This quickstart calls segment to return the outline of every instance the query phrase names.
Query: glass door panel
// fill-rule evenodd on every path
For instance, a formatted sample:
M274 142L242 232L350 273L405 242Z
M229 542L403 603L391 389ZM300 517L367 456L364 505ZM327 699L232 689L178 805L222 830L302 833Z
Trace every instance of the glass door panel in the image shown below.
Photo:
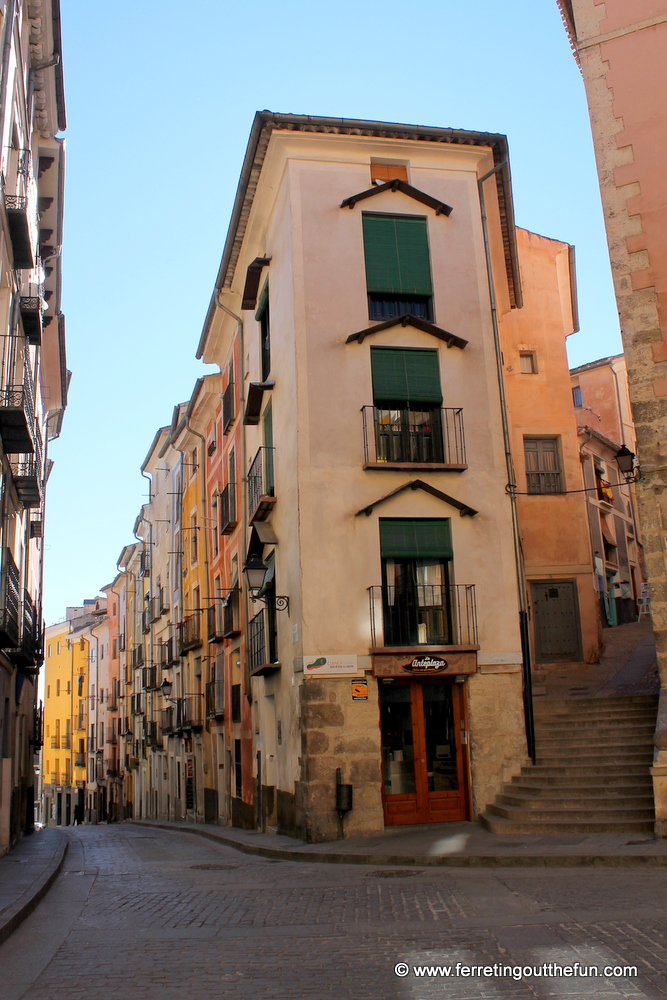
M386 796L414 794L416 790L415 777L415 762L412 715L411 693L409 685L380 684L380 698L384 776L384 790Z

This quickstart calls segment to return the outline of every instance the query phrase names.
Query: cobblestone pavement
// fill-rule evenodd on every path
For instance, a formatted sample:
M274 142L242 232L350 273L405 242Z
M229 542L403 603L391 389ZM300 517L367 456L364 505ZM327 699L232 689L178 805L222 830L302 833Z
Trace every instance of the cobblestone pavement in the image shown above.
M70 832L71 846L63 872L43 902L0 950L0 1000L290 1000L294 998L349 1000L486 1000L667 998L667 871L540 869L521 870L407 869L271 861L247 856L190 835L127 825L76 828ZM456 963L469 967L572 966L599 966L600 977L456 975ZM604 966L637 966L637 975L604 978ZM451 975L414 975L418 966L452 966ZM408 976L395 975L397 962L408 965Z

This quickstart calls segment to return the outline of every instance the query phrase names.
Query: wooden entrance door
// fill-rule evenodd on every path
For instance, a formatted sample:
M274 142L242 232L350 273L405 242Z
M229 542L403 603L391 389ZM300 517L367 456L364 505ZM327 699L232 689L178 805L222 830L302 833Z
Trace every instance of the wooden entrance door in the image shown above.
M554 662L577 661L582 660L578 602L575 581L557 581L531 582L535 643L535 659L537 664Z
M447 681L385 680L380 681L380 700L383 758L385 824L392 825L459 821L468 819L464 732L463 686Z

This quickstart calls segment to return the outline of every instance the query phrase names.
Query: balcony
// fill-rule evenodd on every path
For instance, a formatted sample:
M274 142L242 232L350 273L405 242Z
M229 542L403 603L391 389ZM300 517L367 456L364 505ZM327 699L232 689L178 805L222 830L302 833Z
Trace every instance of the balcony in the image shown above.
M162 668L167 668L172 666L178 662L178 656L176 652L176 644L173 638L171 637L159 643L157 647L158 651L158 665Z
M236 485L233 483L228 483L224 488L220 496L220 530L221 534L230 534L237 525L236 492Z
M157 721L144 719L144 730L146 745L155 748L162 747L162 741L161 734L158 733L158 725Z
M175 728L175 708L171 706L161 711L161 717L160 728L162 735L173 735Z
M475 585L425 586L417 585L412 588L399 591L397 587L386 587L376 586L369 588L371 627L371 645L374 650L399 647L412 649L424 646L434 646L450 648L477 648L478 642L475 590Z
M222 641L224 634L224 622L223 599L218 597L212 605L206 609L207 619L207 638L209 642L217 642Z
M146 607L141 613L141 630L143 635L150 634L150 627L151 623L150 612Z
M0 390L0 436L6 454L17 455L33 454L36 450L37 433L34 410L34 392L30 370L25 368L23 384L11 384Z
M248 474L248 517L250 522L266 520L270 515L276 502L274 478L274 448L260 447L253 461Z
M224 718L224 680L214 680L206 684L206 710L207 718L212 719L220 719Z
M118 651L120 652L125 651L126 647L125 633L119 633L118 638Z
M42 504L42 477L41 460L34 456L26 455L19 461L10 462L13 481L19 501L24 509L38 508Z
M144 703L142 693L132 694L131 697L130 709L132 715L142 715L144 712Z
M248 628L249 669L251 675L265 675L280 669L280 664L276 659L276 635L275 612L272 608L264 608L249 621Z
M404 470L441 470L462 471L467 468L462 408L432 408L424 410L387 408L365 405L362 409L363 421L365 468Z
M4 201L13 255L14 268L28 270L33 268L36 262L35 245L35 227L33 223L29 200L26 196L5 194Z
M527 483L527 492L534 495L545 494L558 494L563 492L561 474L559 471L526 471Z
M143 644L138 644L131 650L131 665L133 669L138 669L143 667L144 663L144 653Z
M86 766L86 757L85 753L81 752L76 752L74 756L74 766L77 767L82 768Z
M201 646L202 642L201 635L201 611L193 611L191 614L183 619L179 626L180 648L180 652L183 653Z
M51 737L51 749L60 749L60 735L56 735Z
M140 557L139 576L143 578L148 576L150 572L150 559L149 552L145 550L140 553Z
M18 646L20 633L20 602L19 572L8 547L3 547L2 552L2 566L0 572L0 648L14 648Z
M240 590L236 588L230 591L223 603L223 637L227 639L235 637L239 635L241 631L240 614Z
M71 734L65 734L61 736L60 744L60 748L64 750L71 750L72 745Z
M142 673L142 685L144 689L148 691L153 690L157 690L158 687L157 666L148 666L143 668Z
M179 698L176 702L176 728L180 730L190 730L201 729L203 726L203 720L202 716L203 708L203 698L197 695L192 695Z
M223 434L227 434L235 418L235 394L234 383L230 382L224 392L223 397Z
M15 647L7 649L7 655L19 668L31 672L42 660L42 641L41 618L28 592L24 591L20 611L20 632L18 642Z
M25 337L28 343L37 346L41 344L43 331L43 323L42 310L43 304L41 296L20 296L20 313Z

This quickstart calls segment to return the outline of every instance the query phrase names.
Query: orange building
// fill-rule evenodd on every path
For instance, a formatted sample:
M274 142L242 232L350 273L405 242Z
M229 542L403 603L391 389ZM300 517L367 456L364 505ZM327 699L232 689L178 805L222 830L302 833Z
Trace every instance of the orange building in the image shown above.
M517 228L517 240L524 293L524 308L505 313L499 320L505 371L504 375L512 437L520 525L533 636L534 661L537 668L535 693L539 693L540 667L557 662L598 662L601 638L583 478L566 351L566 338L578 330L573 248L567 244Z

